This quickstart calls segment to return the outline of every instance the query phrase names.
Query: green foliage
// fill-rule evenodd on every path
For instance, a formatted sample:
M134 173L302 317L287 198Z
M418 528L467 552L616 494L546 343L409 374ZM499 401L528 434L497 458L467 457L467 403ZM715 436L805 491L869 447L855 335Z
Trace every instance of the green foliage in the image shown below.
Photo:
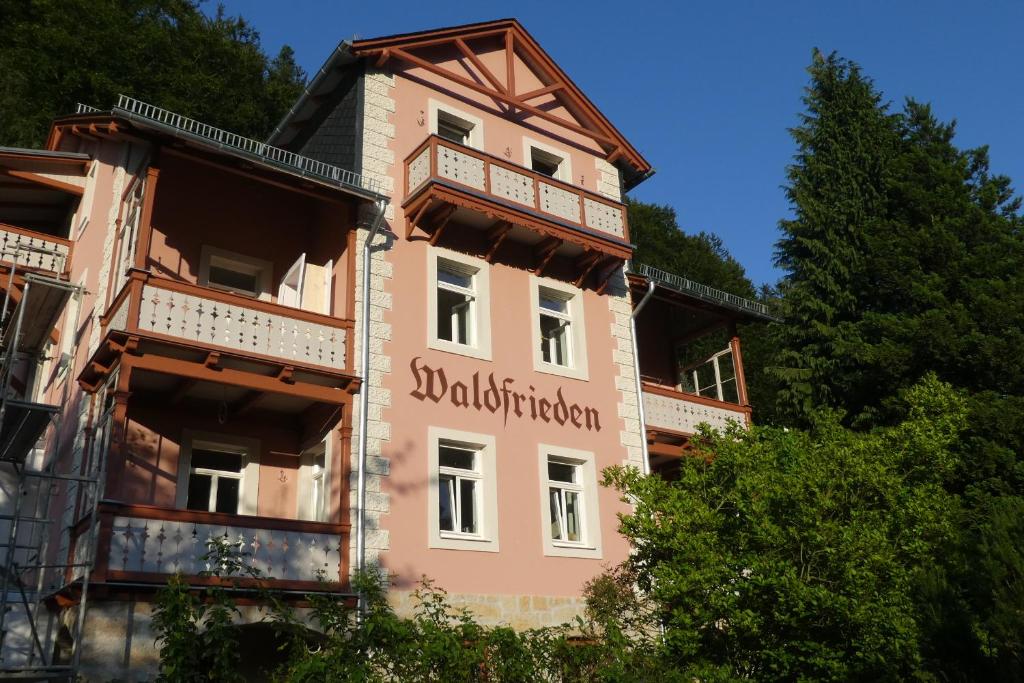
M655 604L665 628L665 654L690 680L901 680L921 674L921 628L915 604L916 576L939 556L954 537L959 505L943 485L958 465L955 446L966 419L964 400L946 385L931 377L905 394L909 417L898 425L861 434L840 426L835 413L817 413L809 431L762 428L725 434L703 433L700 453L682 462L678 482L642 476L635 469L611 468L605 476L636 508L622 519L622 530L635 547L627 566L642 593Z
M73 112L77 101L105 108L112 105L121 92L240 134L258 137L266 136L302 92L306 76L295 63L292 49L286 46L272 59L261 50L258 33L241 17L228 17L220 7L212 18L202 13L199 0L0 0L0 145L39 146L44 141L51 119Z

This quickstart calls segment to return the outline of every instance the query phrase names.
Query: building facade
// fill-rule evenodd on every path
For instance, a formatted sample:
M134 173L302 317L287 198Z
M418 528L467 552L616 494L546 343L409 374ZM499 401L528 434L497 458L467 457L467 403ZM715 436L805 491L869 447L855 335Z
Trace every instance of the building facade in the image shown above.
M396 608L408 611L415 583L427 575L486 622L525 627L561 623L580 613L582 585L629 553L615 517L629 508L599 482L603 468L624 464L670 476L699 423L750 422L736 322L766 315L758 305L634 263L623 193L651 174L651 167L517 22L505 20L341 44L266 143L245 139L124 96L111 111L87 108L55 122L46 149L0 152L0 173L27 213L1 217L4 239L5 349L24 339L5 359L7 396L2 434L8 570L3 668L75 667L95 678L145 679L157 663L149 617L153 592L176 572L202 584L206 539L227 536L277 588L298 596L313 591L350 595L348 579L357 567L384 569Z

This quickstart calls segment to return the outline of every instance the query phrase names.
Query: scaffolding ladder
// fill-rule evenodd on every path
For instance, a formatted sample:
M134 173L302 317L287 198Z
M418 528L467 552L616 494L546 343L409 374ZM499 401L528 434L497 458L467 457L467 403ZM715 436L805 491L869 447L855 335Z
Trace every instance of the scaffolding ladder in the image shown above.
M37 246L20 245L0 252L0 258L10 267L0 315L0 481L10 493L0 516L2 564L0 572L0 680L75 681L78 672L89 585L98 533L97 506L102 494L105 457L95 457L87 440L80 452L63 442L62 411L69 399L77 330L72 327L69 354L60 358L52 376L66 372L58 406L33 402L34 387L30 386L40 368L52 333L69 300L81 301L82 288L56 276L27 269L21 277L21 297L14 301L18 266L42 255L55 257L59 273L64 272L64 254ZM78 594L77 615L70 629L70 654L57 650L54 620L46 604L48 597ZM80 523L86 528L79 533L73 556L70 551L72 530ZM18 370L25 370L20 398L16 395L15 382ZM73 453L69 463L65 452Z

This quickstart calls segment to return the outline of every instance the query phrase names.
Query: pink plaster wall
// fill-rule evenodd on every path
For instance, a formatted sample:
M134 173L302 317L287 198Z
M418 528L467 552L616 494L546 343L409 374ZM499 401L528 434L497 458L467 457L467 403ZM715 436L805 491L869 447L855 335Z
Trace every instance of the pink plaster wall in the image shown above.
M426 574L453 592L575 596L604 565L625 559L628 545L617 533L616 513L627 511L614 492L601 488L599 495L603 559L544 557L538 445L542 443L595 452L598 472L627 458L619 437L625 423L616 410L621 397L614 384L617 369L613 362L612 318L607 298L589 290L583 292L589 369L589 382L536 372L533 367L529 273L497 262L490 269L493 362L427 349L427 297L433 294L427 283L426 241L398 238L388 255L396 273L388 286L393 295L393 308L384 319L393 326L391 341L384 344L384 353L391 357L392 371L383 380L392 397L391 407L384 410L383 419L391 423L391 436L383 450L391 465L383 489L391 495L390 512L381 523L390 533L390 549L382 559L404 587ZM496 436L500 553L428 549L427 434L429 425ZM432 98L484 119L484 151L523 164L523 135L566 150L571 156L575 183L596 191L595 143L533 117L528 128L499 114L494 103L467 89L440 79L420 68L398 72L392 92L397 107L390 120L394 127L396 206L404 199L404 158L429 135L428 99ZM553 397L560 388L567 402L590 406L600 412L600 432L511 416L506 425L502 414L457 407L446 400L437 404L410 396L416 385L409 364L417 356L430 367L444 367L450 380L468 381L476 371L484 378L493 372L498 383L508 376L523 393L532 385L537 396ZM542 86L539 81L519 62L516 80L519 92ZM483 62L503 78L504 58L497 52L482 55ZM398 205L390 228L399 236L405 236L405 221ZM440 56L444 65L459 72L463 67Z

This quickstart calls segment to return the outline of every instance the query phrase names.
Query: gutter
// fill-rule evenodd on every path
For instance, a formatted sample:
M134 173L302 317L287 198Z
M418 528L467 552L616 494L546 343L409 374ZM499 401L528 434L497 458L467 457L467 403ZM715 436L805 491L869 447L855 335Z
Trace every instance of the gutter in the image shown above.
M651 473L648 444L645 430L646 420L642 389L637 342L636 319L653 295L657 284L653 279L649 279L647 291L632 312L630 320L632 353L638 403L639 418L641 429L642 461L642 471L645 476Z
M356 541L356 569L360 575L366 571L365 532L366 469L367 448L368 402L370 371L369 366L370 354L369 350L370 334L370 296L372 255L372 245L382 226L386 209L389 202L385 197L376 201L377 212L363 245L362 299L361 306L362 325L360 332L361 353L360 362L360 375L361 379L360 396L359 434L357 468ZM365 597L360 591L359 598L360 615L364 614L366 607Z

